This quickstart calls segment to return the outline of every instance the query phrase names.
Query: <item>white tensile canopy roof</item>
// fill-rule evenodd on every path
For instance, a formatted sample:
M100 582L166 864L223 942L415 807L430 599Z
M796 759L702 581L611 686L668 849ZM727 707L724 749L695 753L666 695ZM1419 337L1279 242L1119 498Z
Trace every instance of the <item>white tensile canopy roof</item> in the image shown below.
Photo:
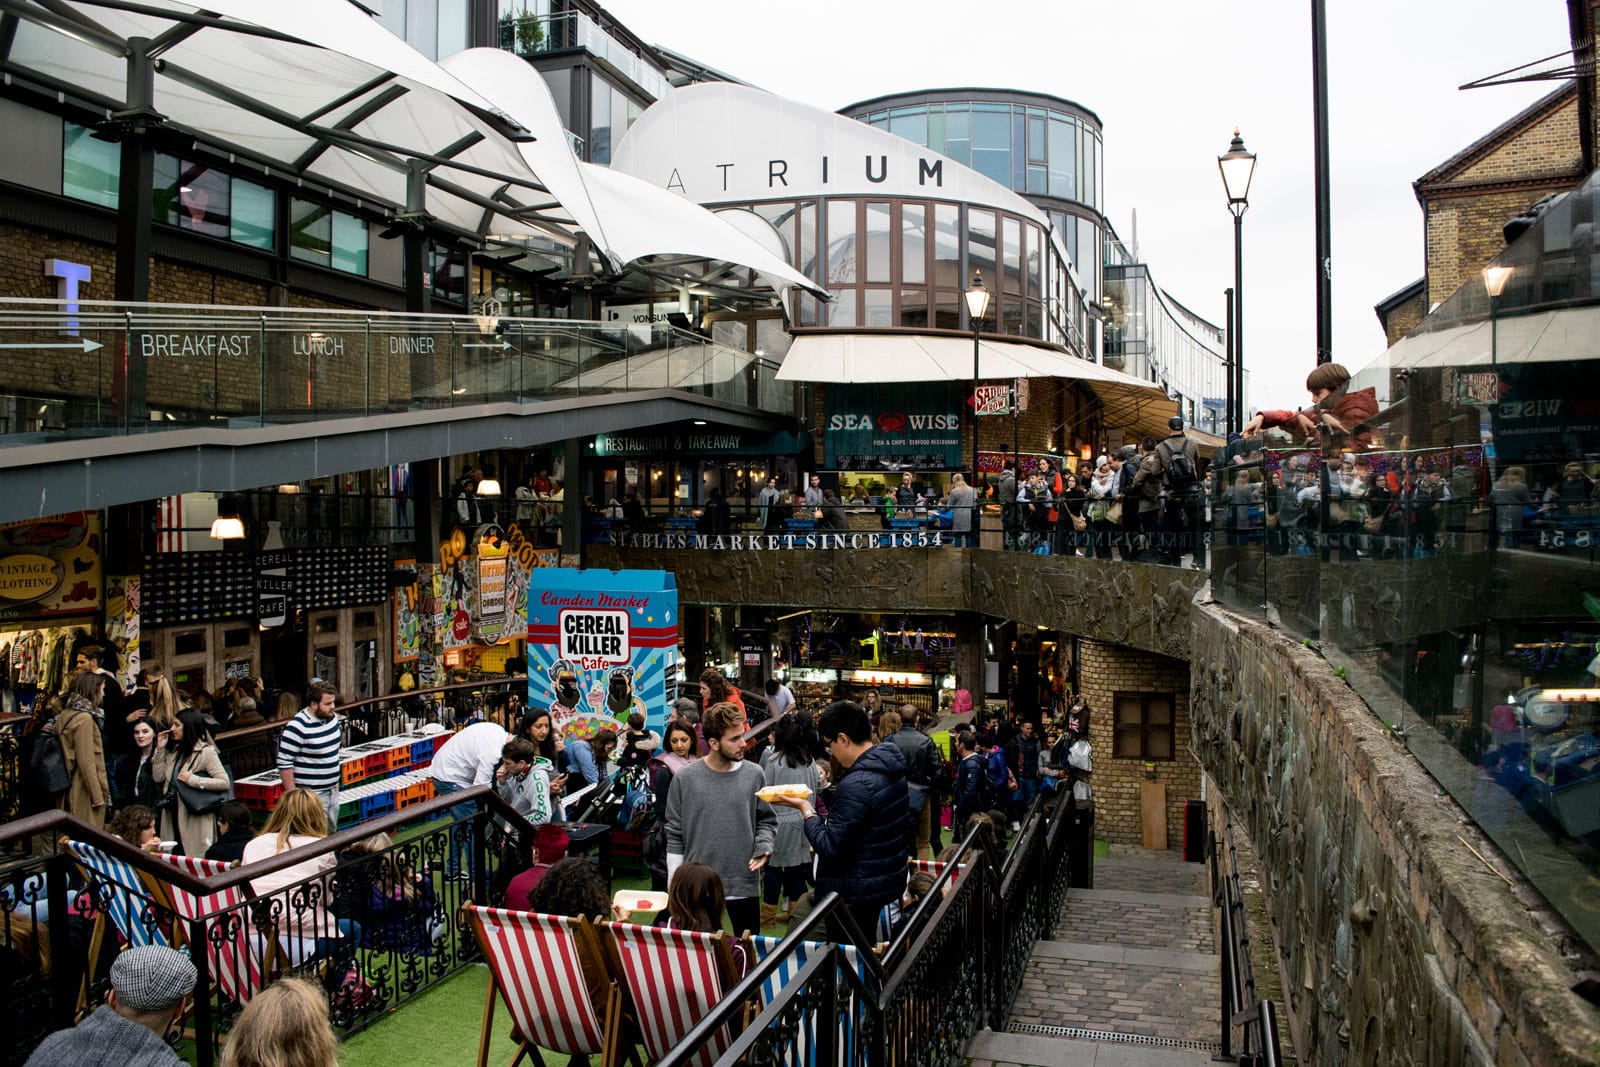
M645 212L613 189L593 197L542 80L522 59L491 49L470 50L439 65L419 54L350 0L208 0L203 5L157 0L20 0L5 7L19 19L7 58L8 78L102 110L106 118L194 139L186 151L243 169L307 180L399 214L406 209L408 174L416 167L426 175L425 214L438 224L473 236L548 237L572 245L579 230L588 234L614 271L660 254L738 261L779 285L810 284L737 230L685 201L676 233L645 232L672 239L652 248L629 235ZM147 112L130 96L127 57L138 41L155 62Z

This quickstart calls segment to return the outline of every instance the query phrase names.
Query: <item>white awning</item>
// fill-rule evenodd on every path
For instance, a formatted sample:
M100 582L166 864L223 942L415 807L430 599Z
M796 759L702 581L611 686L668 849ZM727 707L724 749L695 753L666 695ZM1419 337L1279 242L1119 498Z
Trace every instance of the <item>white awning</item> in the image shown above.
M820 332L797 334L785 358L777 378L792 381L871 383L969 381L973 379L974 355L972 339L960 336L883 333ZM1137 392L1165 396L1157 385L1049 347L985 336L980 340L979 378L1054 377L1113 385Z
M1383 360L1391 369L1456 368L1487 367L1495 362L1507 364L1591 361L1600 358L1600 307L1587 306L1499 317L1492 322L1485 320L1439 330L1412 333L1391 346Z
M497 213L505 216L493 228L528 234L544 229L518 215L552 202L542 182L516 148L529 134L487 99L398 39L361 8L344 0L212 0L196 5L160 0L62 0L52 4L8 4L18 21L7 55L7 75L100 108L113 121L130 109L127 68L129 41L143 38L153 59L153 124L195 137L200 160L220 155L233 164L303 177L395 211L405 208L409 164L425 167L429 189L425 210L439 222L469 234L483 234Z

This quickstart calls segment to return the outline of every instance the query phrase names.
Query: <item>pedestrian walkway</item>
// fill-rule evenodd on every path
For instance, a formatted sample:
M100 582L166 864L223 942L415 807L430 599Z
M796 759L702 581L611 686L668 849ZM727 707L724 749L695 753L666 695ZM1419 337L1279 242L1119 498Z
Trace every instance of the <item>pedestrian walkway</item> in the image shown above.
M967 1049L971 1067L1133 1067L1200 1067L1219 1049L1219 965L1205 865L1183 862L1176 853L1115 846L1094 867L1094 889L1071 889L1051 940L1036 943L1005 1032L981 1031Z

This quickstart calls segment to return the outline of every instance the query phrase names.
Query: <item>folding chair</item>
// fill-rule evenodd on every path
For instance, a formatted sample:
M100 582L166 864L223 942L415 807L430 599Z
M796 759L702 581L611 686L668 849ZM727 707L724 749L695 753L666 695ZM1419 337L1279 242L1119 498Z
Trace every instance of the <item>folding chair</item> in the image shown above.
M199 896L169 885L174 911L186 922L203 921L209 971L212 980L223 994L242 1005L261 989L271 969L250 936L250 919L245 906L247 897L239 886ZM160 859L196 877L209 877L229 870L230 864L194 857L158 854ZM179 923L178 930L187 934L187 929Z
M100 957L107 917L129 947L155 946L170 947L170 940L163 926L163 903L157 896L159 890L151 885L129 864L88 843L68 840L64 846L81 867L90 887L85 896L96 904L96 915L91 934L87 967L80 988L79 1009L86 1007L94 964Z
M689 1033L721 1000L724 992L736 982L730 947L722 931L711 934L609 922L601 927L603 947L609 944L608 964L619 969L631 998L647 1056L652 1061L659 1060ZM731 1029L723 1026L690 1062L707 1067L723 1054L734 1039Z
M510 1067L516 1067L526 1055L543 1067L540 1047L567 1055L600 1055L602 1067L612 1067L619 1062L624 1022L621 990L615 977L608 973L594 929L589 920L467 905L464 909L489 968L491 979L485 1004L477 1065L485 1067L497 992L505 1001L513 1020L512 1038L518 1049ZM593 992L604 989L604 1002L598 1004Z

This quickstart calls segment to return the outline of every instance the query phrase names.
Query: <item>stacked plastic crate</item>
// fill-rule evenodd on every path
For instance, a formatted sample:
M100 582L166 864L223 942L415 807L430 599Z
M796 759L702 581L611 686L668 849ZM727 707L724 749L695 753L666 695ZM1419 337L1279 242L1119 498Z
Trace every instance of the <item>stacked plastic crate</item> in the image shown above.
M438 749L453 735L444 732L431 734L410 733L381 738L341 750L340 829L360 824L378 816L417 804L433 797L433 783L426 770ZM270 812L284 793L277 770L273 770L234 781L234 797L255 811Z

